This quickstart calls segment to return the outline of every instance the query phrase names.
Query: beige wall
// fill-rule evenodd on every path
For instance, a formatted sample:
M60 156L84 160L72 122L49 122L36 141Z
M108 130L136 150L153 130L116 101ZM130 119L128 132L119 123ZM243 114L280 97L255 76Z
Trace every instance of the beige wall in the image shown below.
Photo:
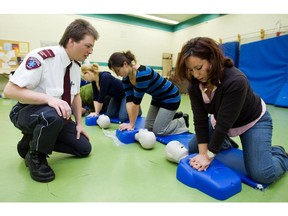
M120 51L131 50L136 56L139 63L152 66L162 66L162 53L173 53L173 65L174 67L177 55L182 46L188 39L198 36L207 36L218 40L222 38L224 42L237 40L237 34L243 35L243 41L246 37L250 37L249 33L258 33L262 29L274 29L278 28L280 22L282 26L288 26L288 14L282 15L278 14L260 15L252 15L238 14L228 15L178 31L173 33L154 29L122 23L84 16L68 14L46 14L42 15L38 14L0 14L0 39L24 41L30 42L30 50L39 47L42 41L48 41L58 43L67 25L75 19L80 17L86 19L92 23L99 32L100 36L99 40L95 43L94 52L89 58L90 61L103 62L107 62L110 55L116 51ZM107 67L101 67L103 71Z
M162 66L162 52L172 52L171 47L173 33L132 25L100 19L92 18L87 16L73 15L26 15L1 15L0 17L0 27L1 31L0 35L0 39L24 41L30 42L30 50L40 47L41 41L49 41L58 43L67 25L76 18L83 18L91 22L96 28L100 35L99 40L95 43L94 52L87 60L99 62L107 62L110 56L113 52L131 50L135 55L139 63L154 66Z

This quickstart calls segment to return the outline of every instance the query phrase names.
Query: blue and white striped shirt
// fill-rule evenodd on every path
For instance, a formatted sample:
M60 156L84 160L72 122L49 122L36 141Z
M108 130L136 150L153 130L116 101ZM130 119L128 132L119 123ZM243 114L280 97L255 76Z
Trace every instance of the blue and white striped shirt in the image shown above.
M124 77L122 81L125 90L126 98L126 102L132 102L139 105L143 98L145 93L146 93L152 96L151 104L155 106L165 108L171 110L176 110L179 108L181 97L178 88L170 81L164 78L159 74L152 69L152 68L141 65L138 69L136 73L136 86L132 85L128 77Z

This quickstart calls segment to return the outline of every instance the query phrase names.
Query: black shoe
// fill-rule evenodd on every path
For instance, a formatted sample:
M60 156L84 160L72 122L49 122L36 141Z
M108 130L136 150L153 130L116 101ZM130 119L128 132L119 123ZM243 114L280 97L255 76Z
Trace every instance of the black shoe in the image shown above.
M174 119L180 118L183 117L183 112L181 111L177 112L176 112L173 118Z
M23 134L23 135L22 139L18 142L17 147L18 154L23 158L25 158L25 157L29 150L29 143L32 139L32 134Z
M186 127L189 128L189 115L185 113L184 112L183 117L185 121Z
M49 182L53 180L54 180L55 176L54 172L50 167L47 162L47 158L46 160L47 155L36 151L31 151L26 155L25 160L25 164L28 168L29 166L30 174L31 178L36 181L41 182Z

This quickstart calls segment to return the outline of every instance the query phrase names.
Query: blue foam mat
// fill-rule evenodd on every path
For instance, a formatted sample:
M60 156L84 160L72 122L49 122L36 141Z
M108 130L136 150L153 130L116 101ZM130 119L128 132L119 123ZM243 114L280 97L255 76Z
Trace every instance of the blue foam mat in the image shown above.
M281 90L278 95L274 105L276 106L287 107L288 109L288 72L287 74L286 83L284 84Z
M164 136L156 136L156 139L157 141L162 143L166 145L167 144L171 141L176 140L180 142L182 144L188 149L188 144L191 139L195 136L195 134L190 132L186 132L186 133L179 134L175 134Z
M85 124L88 126L96 126L97 124L97 120L99 116L86 116L85 119ZM118 119L120 118L110 118L110 122L113 123L119 124L122 122Z
M86 116L85 119L85 124L88 126L93 126L97 125L97 122L98 116Z
M238 67L239 59L239 42L233 41L232 42L228 42L224 43L221 45L220 46L220 47L223 51L225 56L229 57L233 60L235 67Z
M242 186L240 177L232 170L217 160L213 160L209 167L206 171L200 172L192 168L189 164L190 158L195 156L197 154L191 154L180 161L177 168L176 177L179 181L188 186L195 188L216 199L220 200L224 200L238 193L242 190Z
M288 92L285 86L288 82L288 60L288 45L287 41L288 39L288 35L284 35L282 36L274 37L249 43L242 44L240 47L239 62L239 69L244 72L248 79L255 93L259 95L267 104L272 104L280 106L288 107Z
M118 128L116 131L116 136L120 142L124 143L125 144L131 144L135 143L135 134L139 131L138 129L121 131Z
M89 117L91 116L86 116L85 119L85 124L88 126L96 126L97 124L97 120L99 116L95 116ZM139 128L144 128L145 124L145 122L146 118L141 116L139 117L137 117L135 124L135 128L141 129ZM122 122L118 119L120 118L110 118L110 122L113 123L119 124ZM126 121L126 123L128 122L130 121Z
M222 151L217 154L214 160L217 160L222 163L226 166L231 169L240 177L242 182L252 187L257 189L262 190L269 186L270 185L262 184L258 183L252 180L247 174L244 164L243 158L243 154L242 150L238 149L232 147L231 149L225 150ZM156 140L166 145L167 144L172 140L176 140L183 144L188 150L188 145L190 140L196 135L195 134L190 132L186 133L173 135L163 136L158 136L157 135Z
M135 135L139 130L140 129L144 128L145 124L146 117L138 117L136 120L135 125L135 129L130 131L127 130L121 131L118 129L116 131L116 136L119 140L120 141L125 144L130 144L135 143Z

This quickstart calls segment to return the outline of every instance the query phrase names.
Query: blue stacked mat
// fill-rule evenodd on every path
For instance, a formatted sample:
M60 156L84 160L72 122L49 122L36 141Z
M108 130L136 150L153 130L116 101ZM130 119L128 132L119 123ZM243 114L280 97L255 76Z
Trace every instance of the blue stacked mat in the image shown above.
M219 152L216 156L214 160L216 160L220 162L226 166L231 169L240 177L242 182L254 188L261 190L265 189L268 185L261 184L254 181L248 176L244 165L243 154L242 150L241 150L231 147L230 149ZM167 144L172 140L176 140L183 144L188 150L188 146L189 142L195 135L196 134L188 132L186 133L173 135L163 136L158 136L156 137L157 141L158 141L166 145Z

